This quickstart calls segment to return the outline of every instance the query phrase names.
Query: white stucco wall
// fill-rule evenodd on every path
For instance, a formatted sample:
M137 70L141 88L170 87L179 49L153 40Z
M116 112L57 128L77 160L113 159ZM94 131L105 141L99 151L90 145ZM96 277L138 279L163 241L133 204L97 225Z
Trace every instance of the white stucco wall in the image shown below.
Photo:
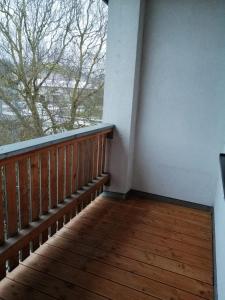
M217 181L217 172L218 156L225 132L223 121L225 117L225 2L214 0L153 0L146 2L146 6L141 77L141 89L137 119L132 188L151 193L209 205L213 204Z
M218 300L221 300L225 299L225 262L224 258L225 250L225 202L220 169L219 162L217 166L218 170L219 178L217 186L217 191L215 199L214 208L215 233L215 243L216 249L215 253L216 261L216 268L217 288ZM225 153L225 147L221 147L221 152Z
M225 261L224 257L225 251L225 201L223 192L222 187L222 183L221 178L218 182L218 187L215 204L214 210L215 222L215 231L216 251L215 255L216 253L217 271L217 286L218 300L222 300L225 299Z
M106 70L103 117L103 122L111 123L116 125L111 147L111 156L109 164L109 169L112 180L109 188L111 192L126 193L131 189L133 162L134 139L135 131L139 79L141 58L143 27L144 0L118 0L116 1L109 1L109 13L108 36L106 66Z
M215 210L215 230L218 290L218 300L225 300L225 202L223 194L219 169L219 154L223 149L225 137L225 0L147 0L145 8L145 19L143 15L144 0L119 0L110 2L109 13L109 26L104 107L104 121L114 123L117 127L112 145L109 170L112 175L112 183L109 190L116 192L125 193L131 188L151 193L214 206ZM144 34L142 43L142 24L144 18Z

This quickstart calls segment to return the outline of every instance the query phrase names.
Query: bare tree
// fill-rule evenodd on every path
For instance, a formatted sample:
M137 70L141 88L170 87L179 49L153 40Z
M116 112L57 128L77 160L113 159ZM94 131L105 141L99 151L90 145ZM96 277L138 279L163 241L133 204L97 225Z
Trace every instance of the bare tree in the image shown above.
M21 140L23 136L19 136L22 132L19 128L20 124L17 120L16 122L15 119L10 119L10 117L4 117L0 119L0 129L1 127L0 134L0 146L5 144L12 143L16 142L18 140L18 135L19 137Z
M24 138L41 136L47 133L56 132L77 127L76 119L78 108L84 98L91 99L103 87L103 63L105 52L106 24L106 11L101 1L91 0L0 0L0 99L11 109L24 132ZM53 110L49 107L50 102L49 91L53 92L53 85L55 81L55 89L61 89L59 76L67 83L63 95L68 94L66 98L62 97L59 103L64 103L68 109L67 118L59 122L60 110Z
M67 76L69 80L73 79L74 84L72 88L72 92L70 96L70 117L68 121L64 126L68 129L73 129L77 115L77 109L81 103L85 103L84 99L89 99L90 105L91 107L93 104L93 100L94 96L98 96L99 92L103 87L104 79L103 81L106 35L106 12L104 8L105 5L100 1L96 1L90 0L85 2L81 0L77 2L75 24L75 30L76 38L72 39L72 46L65 53L64 63L68 66L70 66L67 70ZM88 104L83 107L89 109Z

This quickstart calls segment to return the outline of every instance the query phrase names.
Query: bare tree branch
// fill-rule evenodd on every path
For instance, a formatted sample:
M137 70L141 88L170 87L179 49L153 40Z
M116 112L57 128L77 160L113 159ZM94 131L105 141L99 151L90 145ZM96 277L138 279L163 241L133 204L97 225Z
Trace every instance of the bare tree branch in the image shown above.
M0 102L3 101L11 110L23 128L30 132L28 136L40 136L49 133L55 133L67 129L72 129L83 125L82 118L86 118L84 110L88 110L89 115L94 102L98 103L100 95L97 91L102 91L104 72L104 64L107 21L106 7L99 0L0 0L0 64L5 72L0 72Z

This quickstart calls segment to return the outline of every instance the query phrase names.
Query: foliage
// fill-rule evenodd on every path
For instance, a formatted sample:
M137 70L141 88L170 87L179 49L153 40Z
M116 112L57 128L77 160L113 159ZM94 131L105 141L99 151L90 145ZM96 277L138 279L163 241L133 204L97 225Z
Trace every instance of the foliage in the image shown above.
M102 1L95 0L0 0L0 100L11 110L13 117L9 122L3 119L0 123L2 130L14 122L17 126L16 135L18 140L41 136L48 134L76 128L101 116L101 106L104 76L104 66L106 31L106 9Z

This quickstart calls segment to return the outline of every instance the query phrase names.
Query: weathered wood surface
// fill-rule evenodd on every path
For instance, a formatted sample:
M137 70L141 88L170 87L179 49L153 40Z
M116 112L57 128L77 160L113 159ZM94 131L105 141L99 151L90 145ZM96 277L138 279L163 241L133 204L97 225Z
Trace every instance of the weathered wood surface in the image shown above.
M6 271L11 271L22 261L53 235L93 200L93 195L97 195L104 185L109 183L110 175L100 172L93 177L93 164L99 169L104 164L103 159L103 151L106 151L102 147L98 148L95 154L93 147L94 140L97 144L100 138L106 140L108 136L112 131L112 126L105 126L99 125L91 128L68 133L55 135L55 141L52 136L25 142L15 145L0 147L0 267L0 279L4 278ZM79 150L78 156L78 145L82 146Z
M210 213L154 201L142 201L142 199L130 199L122 201L114 201L100 196L69 222L43 245L38 248L31 256L24 261L0 283L0 294L2 299L22 299L23 294L29 299L48 299L52 297L59 299L122 299L177 300L194 300L213 299L213 276L211 239L212 229L211 217ZM10 289L13 281L13 289L15 297ZM194 234L193 226L197 226Z

